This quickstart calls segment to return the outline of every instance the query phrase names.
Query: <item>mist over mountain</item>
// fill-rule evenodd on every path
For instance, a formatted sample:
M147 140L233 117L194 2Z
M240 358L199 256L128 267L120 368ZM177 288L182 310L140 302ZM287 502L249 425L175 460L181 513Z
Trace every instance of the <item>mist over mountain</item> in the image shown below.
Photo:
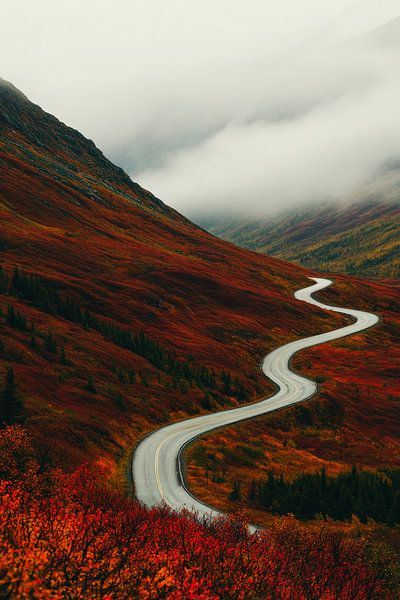
M187 215L198 209L245 209L261 215L312 202L341 198L370 179L386 162L398 157L400 142L397 108L400 99L398 76L398 4L392 0L361 5L355 0L343 0L330 4L309 0L286 0L264 3L259 0L212 3L208 0L197 6L172 0L167 11L160 0L132 5L120 0L112 6L104 1L68 4L68 8L43 0L38 6L26 5L21 19L17 4L6 4L1 39L4 76L28 92L31 98L97 142L104 153L146 188ZM26 55L31 56L36 68L26 70ZM4 58L13 56L12 66Z
M131 168L139 179L189 215L222 211L251 213L257 216L276 213L285 208L298 207L308 203L338 200L357 192L360 187L369 185L400 158L400 131L397 110L400 100L400 84L398 76L400 53L400 19L396 19L383 26L355 38L339 41L315 39L288 54L282 53L262 63L262 75L250 65L228 86L234 103L224 114L224 119L213 123L213 131L196 131L199 121L187 125L187 137L179 144L179 135L174 141L174 147L166 150L160 143L162 161L144 168L139 158L139 168L135 171L133 156ZM120 158L129 166L129 157ZM382 181L386 192L386 182Z
M107 159L94 143L33 103L12 84L0 80L0 537L4 550L1 587L4 597L73 597L78 599L164 597L250 599L264 597L329 597L356 600L391 596L397 582L397 540L390 537L400 515L397 497L399 467L398 334L400 330L398 283L369 281L340 274L318 297L331 306L351 306L380 315L379 324L358 335L309 348L310 335L335 330L346 322L342 315L296 298L293 292L309 285L317 272L235 246L207 233L148 192ZM242 407L244 416L256 415L243 405L273 395L273 386L260 369L261 358L283 344L303 337L306 350L294 357L293 370L319 382L319 393L303 403L209 433L186 448L184 464L164 446L174 474L178 465L188 473L181 482L203 501L235 515L225 520L201 521L193 514L171 512L160 483L158 489L166 503L151 509L129 497L132 450L150 431L167 434L147 463L157 472L157 457L171 430L162 426L175 423L192 437L194 432L187 418L206 415L211 427L218 424L216 412ZM248 532L241 508L247 505L251 521L267 528L266 534ZM288 406L296 400L289 380L281 380ZM385 177L392 177L398 167L388 162ZM290 505L271 488L290 493ZM321 521L321 511L331 520ZM292 493L298 479L301 487Z
M47 448L47 438L56 440L49 452L70 465L100 455L111 461L126 450L131 440L176 413L187 416L201 411L207 388L213 395L210 401L232 406L240 400L223 399L221 376L228 371L233 382L228 391L243 399L259 387L260 372L244 382L242 367L265 347L265 338L258 333L263 313L270 315L265 322L265 335L279 320L283 303L288 305L287 325L281 324L277 338L304 326L304 315L317 312L305 305L299 308L289 289L307 280L308 271L243 250L209 235L131 180L121 169L110 162L94 143L35 104L9 82L0 79L0 378L5 368L14 367L22 397L26 397L27 425L38 443ZM96 410L86 382L95 381ZM317 327L326 325L327 316L318 314L315 321ZM100 419L101 427L92 428L91 419ZM230 353L230 344L235 344L235 354ZM74 443L79 429L81 441Z
M362 41L370 45L383 48L388 47L400 47L400 17L398 17L376 29L366 33L362 38Z
M341 272L361 276L388 278L400 278L400 193L393 180L389 179L392 186L385 200L380 193L371 193L361 200L318 203L287 211L268 217L254 219L236 214L223 214L199 215L193 219L214 235L243 247L300 264L308 267L336 273Z

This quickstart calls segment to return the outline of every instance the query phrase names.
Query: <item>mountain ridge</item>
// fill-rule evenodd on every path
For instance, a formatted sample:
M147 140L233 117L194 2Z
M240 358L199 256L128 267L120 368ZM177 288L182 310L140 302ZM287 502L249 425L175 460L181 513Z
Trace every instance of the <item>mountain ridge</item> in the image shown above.
M218 216L200 216L195 219L200 225L215 235L249 249L301 264L306 267L339 273L343 272L355 275L388 278L400 278L400 236L398 224L400 219L400 200L387 200L371 197L372 198L346 203L324 203L285 212L269 218L262 218Z
M93 141L86 138L77 130L67 125L45 111L39 106L33 103L19 90L12 83L0 78L0 132L17 135L14 143L18 144L18 134L22 135L36 147L57 150L57 159L74 175L78 174L78 162L84 159L86 168L95 180L99 177L112 183L121 191L125 189L133 195L132 199L157 211L162 211L175 217L179 214L131 179L123 169L113 164L96 146ZM49 172L45 165L41 165L44 171ZM28 161L30 156L24 156Z

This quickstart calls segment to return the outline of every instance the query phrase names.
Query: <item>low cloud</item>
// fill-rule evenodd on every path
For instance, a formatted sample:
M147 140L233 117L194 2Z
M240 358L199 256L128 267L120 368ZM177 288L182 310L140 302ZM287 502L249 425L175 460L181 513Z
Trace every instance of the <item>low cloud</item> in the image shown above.
M267 213L309 201L342 198L400 155L399 86L400 23L397 0L337 0L334 4L313 0L207 0L199 1L127 0L91 0L60 3L53 0L15 0L4 5L0 27L0 75L14 83L34 101L96 141L107 155L130 173L133 178L168 203L189 215L219 209Z
M320 200L341 199L375 177L385 164L400 155L400 122L397 115L400 102L400 81L398 74L399 46L374 43L382 38L374 34L349 43L329 47L309 49L295 58L287 56L275 61L263 70L265 80L257 88L262 92L255 103L245 103L254 109L246 114L238 114L225 124L196 143L171 150L164 163L135 174L141 183L188 214L198 214L224 210L265 214L293 206ZM264 89L266 79L269 90Z

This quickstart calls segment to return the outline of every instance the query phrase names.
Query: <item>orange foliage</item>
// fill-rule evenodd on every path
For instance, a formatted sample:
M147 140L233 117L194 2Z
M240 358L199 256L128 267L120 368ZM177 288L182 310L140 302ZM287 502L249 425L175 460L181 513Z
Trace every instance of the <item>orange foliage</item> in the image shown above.
M104 598L113 599L119 598L191 600L222 600L260 598L280 600L345 599L390 598L390 588L368 558L370 543L365 537L355 539L333 530L310 531L290 517L280 520L265 533L249 534L242 517L231 521L222 519L207 523L198 522L192 514L173 514L165 508L147 510L136 502L117 493L101 482L102 475L83 468L69 476L56 475L46 488L38 473L36 482L30 479L28 486L24 472L0 482L0 541L3 551L0 560L0 594L4 597L51 599L70 597L78 599ZM0 437L20 445L21 436L25 435L20 428L12 427L1 433ZM1 469L8 455L1 454ZM31 457L28 443L27 454Z

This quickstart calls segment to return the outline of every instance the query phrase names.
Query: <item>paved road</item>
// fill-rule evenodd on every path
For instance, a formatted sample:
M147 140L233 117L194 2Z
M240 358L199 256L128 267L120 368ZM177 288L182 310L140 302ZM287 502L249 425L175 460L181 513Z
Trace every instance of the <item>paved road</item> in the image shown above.
M379 321L377 316L363 311L338 308L326 305L312 298L313 293L330 285L332 281L328 279L312 278L316 283L296 292L295 297L299 300L313 304L324 309L348 315L354 318L354 323L333 331L297 340L276 349L265 357L262 367L264 374L277 384L279 390L272 396L258 403L189 419L166 426L150 434L141 441L133 455L132 470L137 499L150 507L164 502L177 510L184 507L197 512L200 516L205 515L216 516L220 513L191 496L184 486L180 470L180 454L183 447L194 438L216 428L232 424L242 420L249 419L292 404L303 401L313 395L317 389L317 384L291 371L289 365L290 358L300 350L361 331L374 325Z

